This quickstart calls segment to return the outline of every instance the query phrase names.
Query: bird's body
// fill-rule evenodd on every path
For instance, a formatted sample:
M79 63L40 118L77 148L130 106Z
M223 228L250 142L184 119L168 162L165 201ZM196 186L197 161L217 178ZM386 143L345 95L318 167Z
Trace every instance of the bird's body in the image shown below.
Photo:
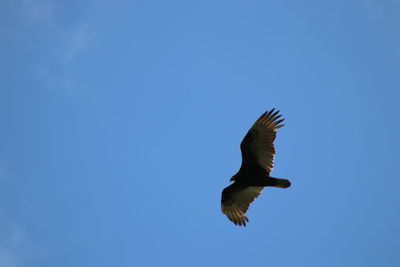
M224 189L222 193L221 206L222 211L226 214L228 218L237 225L246 225L249 219L245 215L250 204L254 199L258 197L266 186L271 186L275 187L286 188L290 186L290 182L285 179L275 178L270 176L273 166L273 162L275 154L274 142L276 135L276 130L282 127L281 123L284 119L278 120L281 116L273 109L264 113L254 124L248 132L241 143L242 161L241 169L230 179L235 182Z

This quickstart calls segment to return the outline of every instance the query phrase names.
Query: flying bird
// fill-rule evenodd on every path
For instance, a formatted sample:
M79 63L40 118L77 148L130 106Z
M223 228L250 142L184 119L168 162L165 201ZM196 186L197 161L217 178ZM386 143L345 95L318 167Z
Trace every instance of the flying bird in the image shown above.
M282 115L278 115L279 111L271 110L266 112L259 117L247 133L240 145L242 157L242 163L239 171L229 180L234 182L222 191L221 208L223 213L236 225L245 226L250 219L245 215L250 205L261 193L266 186L283 188L287 188L291 185L290 180L271 177L270 174L273 168L273 163L275 154L274 141L276 137L276 130L284 126L282 123L285 119L280 119Z

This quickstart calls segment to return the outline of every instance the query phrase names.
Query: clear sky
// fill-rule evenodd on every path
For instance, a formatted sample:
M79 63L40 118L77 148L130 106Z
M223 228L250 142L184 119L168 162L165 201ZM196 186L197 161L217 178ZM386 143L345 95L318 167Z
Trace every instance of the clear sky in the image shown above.
M264 266L279 267L302 266L400 266L399 122L400 110L400 2L393 0L281 1L101 1L0 0L0 229L0 267L175 266ZM291 179L292 187L288 189L267 188L249 209L250 223L244 229L234 225L220 212L220 193L241 164L239 145L246 132L259 115L273 107L280 109L286 120L277 137L274 176Z

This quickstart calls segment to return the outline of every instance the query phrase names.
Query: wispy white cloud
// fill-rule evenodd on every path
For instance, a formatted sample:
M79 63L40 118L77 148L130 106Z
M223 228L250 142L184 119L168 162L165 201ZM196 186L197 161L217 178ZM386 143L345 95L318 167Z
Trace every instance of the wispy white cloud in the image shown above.
M19 4L22 14L22 20L28 27L25 28L35 31L36 37L41 43L39 47L47 46L47 51L41 52L42 56L37 60L33 69L33 76L41 88L58 91L72 97L77 97L81 94L82 88L76 80L74 70L90 44L93 35L88 24L83 17L78 18L74 17L68 17L68 14L74 14L69 7L59 1L53 0L16 0ZM45 29L43 32L36 29Z
M6 221L0 219L0 267L19 267L23 266L24 262L24 256L22 252L22 248L24 241L24 236L22 230L16 225Z
M59 53L60 61L65 64L71 63L75 60L84 52L88 45L91 37L89 30L88 25L81 23L70 31L70 33L66 36L64 41L62 47L59 48Z
M18 267L23 266L24 256L21 249L24 241L24 237L23 232L17 224L6 218L4 207L5 203L0 203L0 267ZM0 160L0 188L4 190L7 188L7 184L10 180L12 176L8 170L4 160ZM0 193L2 193L1 189Z
M51 56L49 58L49 64L57 65L61 69L68 72L68 68L79 62L80 58L84 56L91 42L93 37L90 30L88 24L81 22L74 26L64 30L62 34L60 34L58 41L54 45L51 52Z
M55 1L51 0L22 0L22 9L24 17L28 22L33 23L43 23L54 22L56 19L56 14L63 7Z
M80 22L73 26L60 29L58 33L56 34L57 38L53 43L47 57L42 60L35 70L34 76L44 87L58 90L69 96L74 98L79 97L82 88L78 83L75 78L74 66L79 65L79 60L83 57L85 52L90 44L92 37L89 27L86 23Z
M21 229L15 224L5 218L5 212L3 211L4 203L0 203L0 267L17 267L22 266L22 255L20 255L19 250L21 244L23 240L23 235ZM0 188L4 190L11 176L7 169L4 161L0 159ZM2 192L0 189L0 193Z

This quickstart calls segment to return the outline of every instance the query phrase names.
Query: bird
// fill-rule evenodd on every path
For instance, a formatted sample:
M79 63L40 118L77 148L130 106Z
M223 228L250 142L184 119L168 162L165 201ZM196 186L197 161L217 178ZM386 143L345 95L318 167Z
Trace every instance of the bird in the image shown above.
M231 177L232 184L223 189L221 200L221 210L227 217L231 221L236 225L245 227L249 220L246 213L251 203L261 194L265 187L270 187L287 188L291 186L291 182L286 179L271 177L270 174L273 168L275 153L274 141L276 137L276 131L284 126L282 116L273 108L260 116L251 127L243 139L240 145L242 160L241 166L238 172Z

